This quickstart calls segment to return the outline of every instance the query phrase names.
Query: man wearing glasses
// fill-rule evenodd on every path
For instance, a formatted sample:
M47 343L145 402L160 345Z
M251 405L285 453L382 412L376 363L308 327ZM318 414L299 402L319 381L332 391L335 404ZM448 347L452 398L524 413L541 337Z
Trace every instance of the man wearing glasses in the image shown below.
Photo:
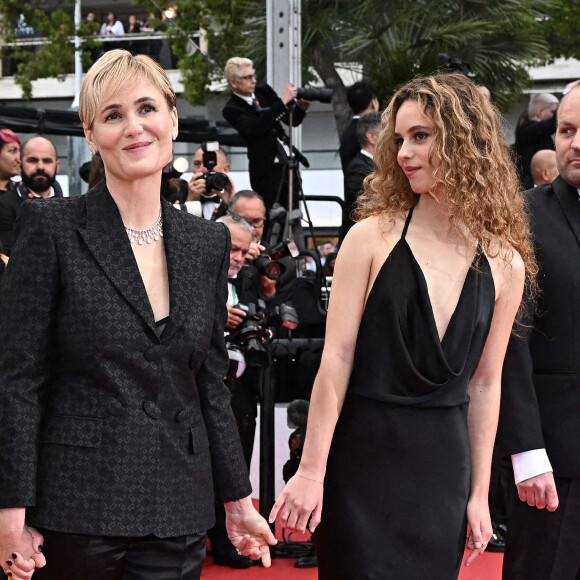
M232 196L229 204L228 213L233 216L238 216L244 220L253 227L255 234L255 239L251 244L245 259L250 263L263 252L269 249L269 244L263 239L266 216L266 211L263 198L257 192L250 190L241 190ZM285 268L278 279L272 280L263 275L260 278L260 293L262 298L266 300L269 305L274 306L284 303L291 304L294 285L296 277L296 270L293 260L289 257L284 257L280 261Z
M227 61L225 69L226 78L234 93L222 111L224 117L246 141L249 164L250 181L253 189L263 197L268 212L276 200L281 183L284 183L279 200L282 205L286 205L288 189L286 180L284 160L289 152L287 145L288 138L281 123L289 123L289 107L294 106L292 121L293 126L299 125L305 117L309 102L301 99L296 100L297 90L290 82L285 88L280 98L268 84L258 86L253 63L249 58L233 57Z

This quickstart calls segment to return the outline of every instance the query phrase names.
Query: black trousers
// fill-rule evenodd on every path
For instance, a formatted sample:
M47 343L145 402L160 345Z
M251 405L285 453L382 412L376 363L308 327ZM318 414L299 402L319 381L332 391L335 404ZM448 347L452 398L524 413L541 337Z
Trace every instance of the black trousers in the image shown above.
M207 535L203 533L169 538L158 538L152 535L143 537L118 537L96 536L62 533L45 530L40 530L44 537L43 551L47 560L47 566L36 570L33 576L34 580L199 580L205 556Z
M503 565L503 580L580 580L580 479L555 478L559 499L559 505L555 512L549 512L545 509L540 510L529 506L519 499L512 475L506 490L508 521L507 539Z

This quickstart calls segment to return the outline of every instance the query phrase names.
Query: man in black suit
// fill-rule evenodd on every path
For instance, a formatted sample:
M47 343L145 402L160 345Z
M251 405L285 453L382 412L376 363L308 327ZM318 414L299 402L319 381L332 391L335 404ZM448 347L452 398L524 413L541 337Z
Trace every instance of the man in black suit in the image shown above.
M379 110L379 106L376 89L370 81L366 80L362 80L355 83L347 89L347 100L353 112L353 116L351 122L343 132L340 139L339 153L343 172L346 172L347 166L360 150L360 144L357 134L357 125L361 116Z
M300 99L296 101L297 91L293 84L289 83L280 97L268 84L258 86L253 63L249 58L233 57L227 61L225 69L226 77L233 91L233 95L223 109L223 116L238 132L246 141L251 187L263 196L268 212L276 200L281 184L284 183L279 200L282 205L287 205L288 186L287 181L287 168L284 162L288 154L288 138L281 123L289 123L289 111L293 107L292 122L293 126L298 126L304 119L310 102Z
M341 242L350 228L354 223L352 219L352 213L355 208L356 200L363 190L363 180L376 169L373 160L375 145L380 131L381 117L380 113L375 111L361 116L358 122L356 133L360 148L358 152L349 163L344 173L344 192L345 206L339 238Z
M21 204L27 199L46 199L54 197L62 197L62 191L56 179L59 168L59 163L56 150L52 142L43 137L34 137L24 144L21 151L21 174L22 180L20 184L0 197L0 239L4 247L4 253L9 256L12 248L14 236L13 232L17 214Z
M510 580L573 580L580 577L580 387L580 309L578 305L578 289L580 285L580 211L579 195L580 181L580 88L575 88L563 98L558 113L556 137L556 153L560 176L553 183L540 186L526 192L540 270L538 304L527 309L527 318L510 341L503 371L502 400L497 443L502 454L512 456L513 476L507 490L508 530L503 577Z

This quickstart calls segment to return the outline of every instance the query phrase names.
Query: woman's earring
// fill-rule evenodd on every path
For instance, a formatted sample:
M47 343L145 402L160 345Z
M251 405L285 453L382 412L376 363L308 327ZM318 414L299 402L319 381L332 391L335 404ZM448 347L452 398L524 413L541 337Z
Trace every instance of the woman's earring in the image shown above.
M173 142L174 141L175 141L178 135L177 131L176 133L175 131L172 135Z
M91 146L89 144L89 149L90 153L94 156L96 154L95 149Z

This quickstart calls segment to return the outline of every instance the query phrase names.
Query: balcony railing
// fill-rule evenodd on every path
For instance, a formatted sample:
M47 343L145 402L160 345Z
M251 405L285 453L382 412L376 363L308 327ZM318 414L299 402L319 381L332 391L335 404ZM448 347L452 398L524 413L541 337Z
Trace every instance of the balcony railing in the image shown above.
M158 61L165 70L178 69L178 59L173 53L168 43L165 42L165 35L161 33L137 33L118 36L102 36L95 37L103 44L92 50L92 61L96 60L103 52L117 48L124 48L134 54L146 54ZM27 34L22 34L16 42L6 44L2 64L2 76L6 77L13 76L17 70L18 62L13 56L12 46L24 47L35 54L47 40L30 29ZM71 50L74 50L74 38L70 38ZM71 71L64 71L70 74L75 73L71 66Z

